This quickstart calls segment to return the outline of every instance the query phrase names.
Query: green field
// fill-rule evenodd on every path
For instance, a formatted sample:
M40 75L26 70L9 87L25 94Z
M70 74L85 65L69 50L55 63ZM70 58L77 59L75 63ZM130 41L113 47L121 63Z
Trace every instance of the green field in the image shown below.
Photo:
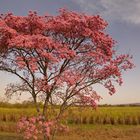
M72 107L64 114L62 122L63 123L69 126L69 131L66 135L62 133L58 133L57 136L56 140L76 140L74 139L81 140L133 140L140 140L140 107L100 107L96 110L92 110L94 109L88 107L84 108ZM25 116L32 116L36 114L35 109L32 107L25 108L21 107L15 108L17 107L0 107L0 140L22 140L21 136L17 135L16 132L16 123L20 117ZM57 113L57 108L56 111Z

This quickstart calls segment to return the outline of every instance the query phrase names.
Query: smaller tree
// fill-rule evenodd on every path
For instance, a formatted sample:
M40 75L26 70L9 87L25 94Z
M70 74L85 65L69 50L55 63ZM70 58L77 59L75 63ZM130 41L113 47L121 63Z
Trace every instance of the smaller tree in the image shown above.
M49 139L50 135L50 126L57 126L58 123L61 118L64 111L69 107L73 105L89 105L96 108L97 101L99 101L101 97L93 90L93 85L97 83L102 85L109 90L109 94L114 94L115 92L114 81L120 85L122 84L122 71L133 68L133 64L131 61L131 56L127 55L117 55L115 49L115 41L104 31L108 23L99 16L100 15L90 16L85 14L81 14L63 9L61 9L59 15L55 16L40 16L35 12L29 12L28 16L16 16L11 13L0 16L0 70L6 72L10 73L18 77L22 81L17 84L12 84L7 88L6 93L8 95L15 93L21 92L25 94L30 93L33 99L39 118L22 119L20 123L20 128L31 133L25 136L29 136L26 138L31 138L33 133L35 140L38 133L44 133L44 139ZM47 114L49 107L55 110L55 104L59 104L59 110L53 118L53 120L50 120L49 114ZM43 111L38 104L39 99L43 104ZM36 129L42 127L41 131L37 133ZM23 121L26 125L23 127ZM56 127L53 129L55 133ZM27 125L27 130L25 128Z

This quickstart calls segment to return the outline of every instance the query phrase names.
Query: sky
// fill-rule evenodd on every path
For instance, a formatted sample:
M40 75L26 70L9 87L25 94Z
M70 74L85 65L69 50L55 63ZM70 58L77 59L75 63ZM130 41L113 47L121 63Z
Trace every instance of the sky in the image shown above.
M111 97L104 88L95 85L94 87L100 94L103 98L100 102L102 104L113 104L136 103L140 103L140 0L0 0L0 13L4 13L11 12L17 15L27 15L29 10L37 11L39 14L43 15L47 13L53 15L59 14L58 13L59 8L67 8L67 9L92 15L100 14L109 24L107 28L107 32L113 37L113 39L117 41L116 47L119 53L127 53L133 55L133 61L136 67L134 69L127 72L123 74L124 83L121 87L117 86L117 92ZM8 74L0 72L0 95L1 101L3 98L3 94L7 84L11 82L14 82L18 79Z

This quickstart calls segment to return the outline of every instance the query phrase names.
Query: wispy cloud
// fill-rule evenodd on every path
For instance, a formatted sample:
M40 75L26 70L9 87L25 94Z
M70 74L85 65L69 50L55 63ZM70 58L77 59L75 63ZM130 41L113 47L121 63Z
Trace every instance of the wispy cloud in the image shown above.
M80 6L81 10L84 12L100 14L106 18L107 19L123 21L135 24L140 24L140 0L76 0L75 3Z

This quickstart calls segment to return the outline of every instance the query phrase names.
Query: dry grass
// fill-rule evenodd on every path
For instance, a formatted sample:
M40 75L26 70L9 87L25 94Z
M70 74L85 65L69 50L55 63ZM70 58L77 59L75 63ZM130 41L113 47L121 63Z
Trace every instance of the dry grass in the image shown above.
M133 125L128 126L128 125L93 125L87 125L81 124L83 125L74 125L70 126L70 128L69 132L65 133L57 133L55 140L140 140L140 125L135 126ZM22 138L16 134L14 133L6 133L2 132L4 133L0 133L0 140L22 140Z
M140 140L140 126L129 126L131 127L125 126L119 126L97 125L99 126L95 126L92 128L93 127L86 129L88 128L83 129L82 127L77 128L73 128L71 131L66 134L65 133L57 136L56 139L57 140Z

